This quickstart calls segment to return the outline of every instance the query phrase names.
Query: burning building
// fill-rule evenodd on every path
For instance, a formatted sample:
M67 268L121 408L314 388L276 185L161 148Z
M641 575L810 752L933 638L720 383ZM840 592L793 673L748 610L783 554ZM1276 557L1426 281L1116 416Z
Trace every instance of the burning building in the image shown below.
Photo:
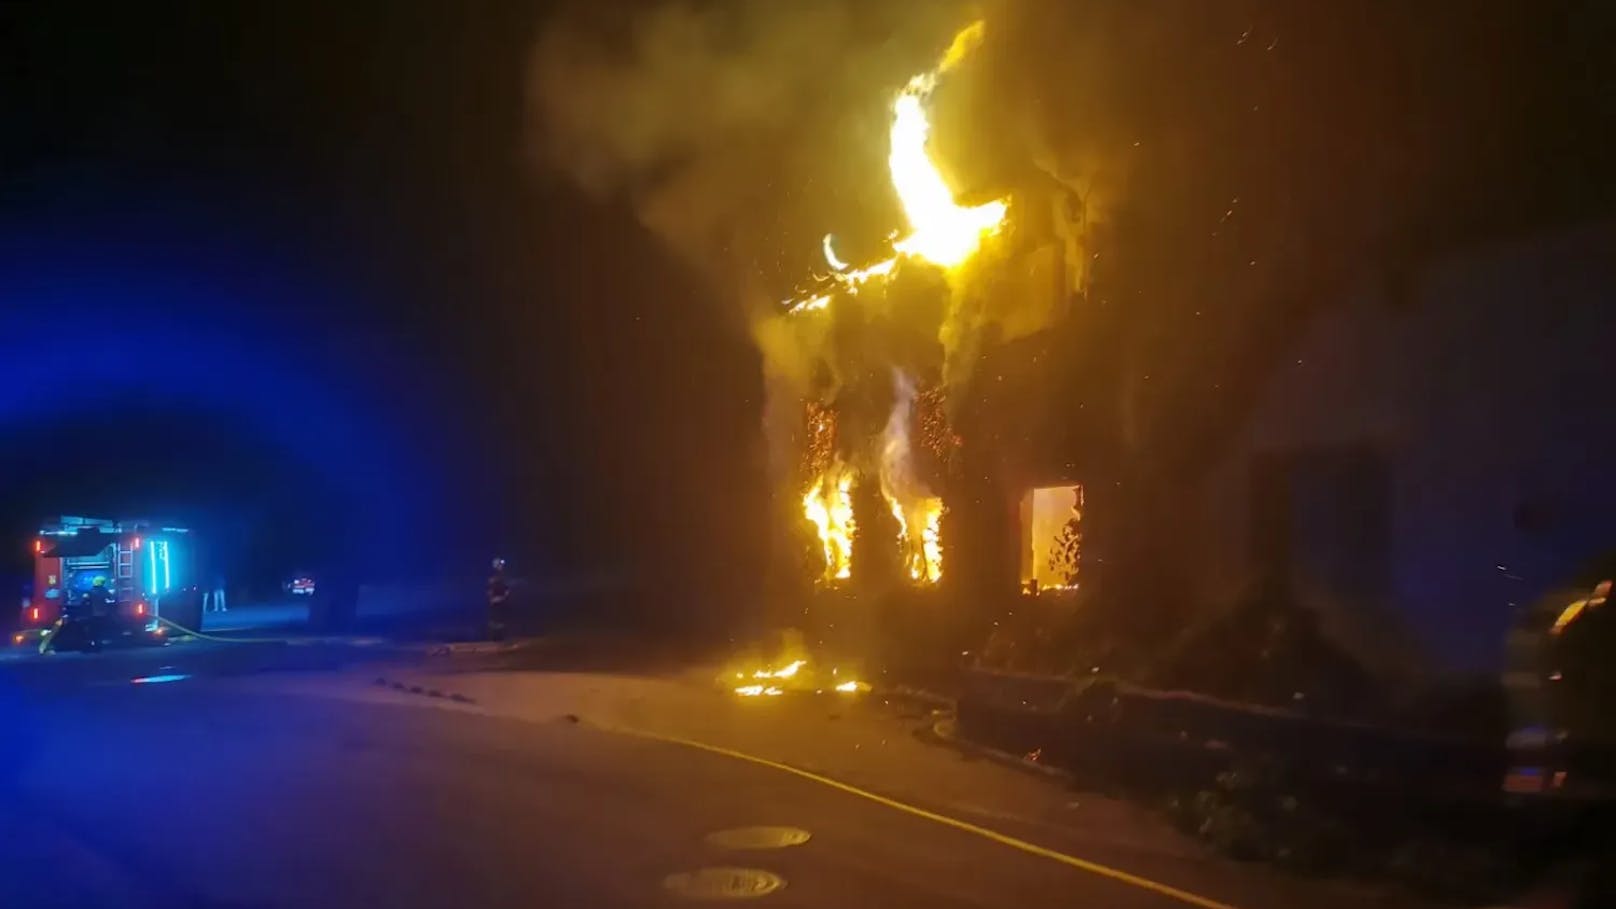
M1026 0L989 5L989 23L959 29L953 3L847 1L840 4L673 4L605 37L563 28L540 46L534 81L551 158L589 190L628 200L641 222L746 314L763 361L772 533L772 598L792 615L870 590L935 605L1032 612L1070 602L1104 606L1108 655L1131 649L1146 667L1216 600L1240 596L1248 577L1224 551L1246 535L1226 526L1243 508L1201 505L1211 473L1246 471L1230 458L1309 319L1366 282L1396 284L1436 247L1506 221L1522 194L1503 158L1476 169L1491 178L1433 180L1497 138L1465 127L1440 140L1430 123L1499 124L1498 98L1513 97L1517 116L1555 108L1507 91L1515 70L1492 65L1500 47L1524 47L1503 19L1458 36L1439 15L1365 14L1360 4L1151 7ZM1363 501L1354 488L1383 489L1374 464L1294 467L1333 507ZM1301 550L1276 529L1273 540L1254 546L1264 575L1291 575ZM1426 64L1464 74L1453 89L1409 94L1407 84L1432 84ZM1373 44L1410 67L1363 68L1363 47ZM1445 67L1456 42L1487 65ZM1263 473L1282 485L1293 481L1289 454ZM1288 516L1290 492L1258 501ZM1311 374L1326 353L1293 356ZM1368 550L1355 564L1386 563L1385 553ZM1361 581L1354 566L1323 566Z
M1018 501L1030 488L1084 482L1074 465L1014 465L1059 418L1025 423L991 403L1007 395L995 357L1060 322L1087 283L1097 154L1073 153L1043 130L1016 79L1021 10L996 7L993 21L970 22L958 6L919 0L845 3L654 5L618 31L585 16L561 18L538 41L530 85L543 158L589 192L628 202L641 223L740 311L761 353L770 512L768 600L788 626L808 607L874 592L924 604L990 589L1016 595ZM1044 399L1016 391L1015 415ZM839 65L825 67L826 47L837 47Z
M962 476L964 439L956 424L976 390L971 374L989 335L997 343L1043 325L1081 289L1080 247L1071 246L1084 207L1068 186L1043 175L1034 187L1018 186L968 197L954 189L932 140L932 98L984 38L981 21L959 31L934 67L912 77L892 96L886 161L890 183L904 220L873 259L855 263L840 254L832 234L820 241L825 266L787 298L758 331L771 377L768 435L788 441L776 447L778 499L801 504L795 515L780 515L792 528L781 545L788 552L809 552L807 559L782 558L779 563L824 588L890 589L903 584L923 591L951 578L951 545L946 538L955 500L974 496Z

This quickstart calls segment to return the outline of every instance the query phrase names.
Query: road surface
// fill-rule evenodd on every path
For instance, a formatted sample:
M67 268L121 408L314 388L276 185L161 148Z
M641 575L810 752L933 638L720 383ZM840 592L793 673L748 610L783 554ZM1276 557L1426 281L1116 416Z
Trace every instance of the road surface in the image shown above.
M739 899L782 907L1179 907L1194 904L1141 881L1120 880L765 764L606 728L562 715L525 719L355 681L374 672L394 672L401 657L334 647L194 646L0 664L0 719L11 734L0 745L0 906L192 907L617 906L690 905ZM387 667L354 669L363 660L393 659Z

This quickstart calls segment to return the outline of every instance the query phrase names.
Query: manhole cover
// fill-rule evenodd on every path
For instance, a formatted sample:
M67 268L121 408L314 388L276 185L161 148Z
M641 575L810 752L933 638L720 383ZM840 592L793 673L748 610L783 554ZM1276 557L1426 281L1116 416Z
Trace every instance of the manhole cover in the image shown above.
M718 867L668 875L663 882L664 888L679 896L692 899L742 899L760 897L785 887L784 879L768 871L757 869Z
M704 838L710 845L730 849L767 849L791 847L806 843L812 837L808 831L796 828L779 826L752 826L715 831Z

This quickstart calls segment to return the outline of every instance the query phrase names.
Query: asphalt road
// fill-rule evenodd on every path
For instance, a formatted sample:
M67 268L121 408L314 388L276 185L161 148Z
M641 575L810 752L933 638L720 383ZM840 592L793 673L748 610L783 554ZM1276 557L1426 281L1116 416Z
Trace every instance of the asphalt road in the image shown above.
M611 906L688 905L754 887L748 901L785 907L1183 906L1169 897L1082 871L786 773L719 755L566 721L526 723L417 699L391 703L288 694L236 684L240 672L279 669L289 650L171 653L163 652L10 665L0 675L0 717L11 734L0 748L0 906L194 907ZM741 848L712 841L727 831L756 826L785 827L808 834L807 842L771 848ZM191 676L168 683L131 683L155 674ZM322 661L301 652L297 668ZM732 867L761 873L704 872Z

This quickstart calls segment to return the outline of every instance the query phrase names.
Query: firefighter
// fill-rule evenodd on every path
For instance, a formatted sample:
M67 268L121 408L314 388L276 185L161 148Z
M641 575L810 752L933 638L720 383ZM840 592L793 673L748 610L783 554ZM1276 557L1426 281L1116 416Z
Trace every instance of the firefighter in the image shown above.
M69 608L42 638L39 647L41 653L57 650L81 650L94 651L100 649L116 606L116 595L108 586L106 578L97 576L78 601L76 609Z
M111 615L116 605L116 597L108 587L106 578L98 576L93 579L91 590L87 593L85 600L86 611L89 616L99 618Z
M210 589L203 589L203 604L204 611L213 612L223 612L228 611L226 596L226 585L222 574L215 574L213 583Z
M495 557L492 562L493 571L487 582L487 614L486 618L487 636L490 640L501 640L507 635L507 607L510 591L505 572L505 559Z

